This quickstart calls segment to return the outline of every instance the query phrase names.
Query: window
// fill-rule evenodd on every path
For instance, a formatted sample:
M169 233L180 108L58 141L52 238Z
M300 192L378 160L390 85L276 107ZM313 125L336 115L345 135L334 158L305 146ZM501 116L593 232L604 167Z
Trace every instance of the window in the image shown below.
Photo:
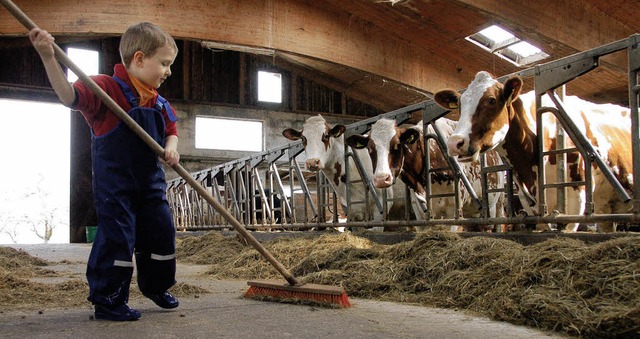
M95 75L99 74L99 53L96 51L74 48L68 48L67 53L68 57L87 75ZM78 79L77 75L70 70L67 70L67 80L70 82L74 82Z
M258 71L258 100L264 102L281 103L282 101L282 75L279 73L275 73L263 71Z
M195 125L195 147L199 149L211 149L241 151L263 151L263 129L262 122L255 121L202 117L196 117Z
M525 41L521 40L499 26L493 25L465 39L496 55L518 66L525 66L531 64L549 57L550 56L538 48Z
M0 177L0 244L69 243L70 137L70 109L60 104L56 104L16 100L0 99L0 118L7 127L0 134L0 144L11 146L3 148L3 157L6 161ZM47 233L47 227L51 232Z

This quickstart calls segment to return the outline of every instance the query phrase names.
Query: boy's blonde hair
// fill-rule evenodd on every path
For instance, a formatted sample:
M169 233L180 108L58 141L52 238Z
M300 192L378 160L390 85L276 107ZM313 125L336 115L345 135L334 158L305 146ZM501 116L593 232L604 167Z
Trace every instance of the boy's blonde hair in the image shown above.
M167 45L174 50L177 55L178 50L175 41L168 33L158 26L148 22L142 22L137 24L130 26L121 37L119 48L121 59L125 67L129 67L133 57L137 51L143 52L146 57L153 56L160 47Z

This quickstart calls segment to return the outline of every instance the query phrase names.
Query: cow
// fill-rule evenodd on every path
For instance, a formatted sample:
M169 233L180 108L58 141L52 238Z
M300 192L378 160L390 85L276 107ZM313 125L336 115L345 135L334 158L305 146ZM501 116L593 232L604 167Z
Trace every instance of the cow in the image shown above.
M432 195L452 193L454 182L456 178L445 156L435 140L430 140L425 148L422 121L414 126L398 126L394 120L383 118L377 121L372 125L369 135L353 135L347 138L347 142L352 148L368 150L373 162L373 178L375 186L381 188L390 186L396 178L400 178L415 194L416 199L426 202L426 183L430 180ZM456 211L456 207L454 197L437 197L432 199L431 218L454 218ZM461 166L465 175L470 181L475 192L479 195L482 193L480 162L465 163ZM480 211L473 201L470 194L461 183L460 193L462 214L467 217L480 217ZM500 193L493 192L488 194L489 198L488 205L490 217L503 216L502 197ZM441 118L435 121L436 128L446 137L452 133L457 122L446 118ZM488 173L488 186L493 189L504 187L505 176L495 173ZM495 152L490 152L486 157L487 165L492 166L502 164L501 160ZM414 199L413 209L418 218L424 220L426 216L420 204ZM428 175L424 161L425 157L425 152L429 152L429 167L434 170ZM428 125L427 133L433 136L435 132L432 126Z
M303 125L302 131L287 127L281 134L289 140L297 140L302 139L306 155L306 168L312 171L322 171L339 197L341 204L347 206L345 175L344 133L346 129L345 125L338 124L334 126L329 125L322 116L318 115L308 118ZM382 215L378 212L375 201L369 195L369 204L351 204L349 211L349 220L356 221L362 221L367 219L367 215L372 216L374 220L381 220ZM406 195L404 185L393 185L392 189L387 189L387 198L394 198L393 209L404 209L404 204L399 202ZM364 201L366 192L364 185L360 183L351 185L350 192L353 201ZM354 150L364 166L365 173L369 173L372 168L371 161L365 150ZM361 180L361 176L354 161L350 158L348 163L351 182ZM377 196L382 198L382 190L376 189Z
M535 96L533 92L522 94L523 80L517 76L511 76L502 84L488 72L480 71L463 94L448 89L437 92L434 99L443 108L460 110L460 122L447 143L449 154L458 156L458 161L471 161L481 153L496 149L513 167L515 181L519 189L520 201L528 214L538 214L537 196L539 192L537 172L539 163L538 150L541 146L536 133L536 118ZM630 122L628 109L613 105L597 105L573 96L568 96L563 100L567 113L580 130L585 135L625 189L631 193L633 187ZM600 169L593 170L593 194L595 205L594 214L627 212L632 208L631 204L620 201ZM567 204L565 214L580 215L585 212L585 189L584 184L567 188ZM585 179L584 159L578 152L567 153L568 182L579 182ZM542 122L544 151L555 149L556 137L556 119L553 114L542 114ZM556 183L556 156L544 156L545 179L546 183ZM547 194L547 207L552 211L557 209L556 194ZM612 231L616 227L611 223L600 223L599 227L605 231ZM566 231L576 231L578 224L569 224ZM545 95L542 100L550 99ZM570 140L567 147L572 147ZM544 101L542 106L548 106Z

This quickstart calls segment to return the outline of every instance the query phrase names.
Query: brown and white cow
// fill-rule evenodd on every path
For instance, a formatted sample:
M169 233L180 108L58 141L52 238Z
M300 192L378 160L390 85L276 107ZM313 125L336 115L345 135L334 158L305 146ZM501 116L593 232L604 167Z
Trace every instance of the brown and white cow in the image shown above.
M417 199L426 202L426 186L428 178L424 161L425 152L429 151L430 159L429 168L441 170L430 172L431 194L439 194L452 193L455 178L453 172L449 169L447 159L434 140L430 140L427 147L425 147L422 121L414 126L397 126L394 120L383 118L374 123L368 136L360 135L353 135L347 138L347 143L354 148L367 148L373 162L373 176L376 187L384 188L390 186L395 178L399 178L414 192ZM431 214L432 218L454 218L456 210L454 197L440 197L432 199ZM481 179L481 170L479 162L462 164L462 170L470 181L475 192L481 197L482 190ZM473 202L469 193L461 183L460 189L462 214L467 217L478 217L480 212ZM490 193L488 203L490 217L502 216L501 194L497 193ZM439 118L435 123L437 129L447 138L453 131L457 122L445 118ZM489 188L504 188L504 176L491 172L488 176ZM494 152L487 155L487 164L491 166L501 164L499 156ZM422 208L414 200L413 209L418 218L424 220L426 216ZM432 135L435 133L432 126L428 125L427 133Z
M473 81L462 95L452 90L439 91L435 96L435 101L446 109L460 109L460 121L454 133L448 140L448 150L451 155L458 155L459 162L473 160L480 153L495 149L513 166L523 205L529 214L536 214L538 210L537 202L538 188L537 176L539 140L536 135L535 106L534 93L520 94L523 84L521 77L514 76L501 83L495 79L487 72L478 72ZM564 100L564 106L572 120L589 140L612 170L624 188L630 191L633 185L632 170L630 124L628 109L613 105L597 105L569 95ZM629 211L631 205L621 202L600 170L596 168L593 172L595 214ZM575 215L584 214L585 186L579 186L567 189L566 214ZM574 182L584 180L584 159L577 153L567 155L568 180ZM543 143L546 151L555 148L556 118L551 114L543 114ZM555 156L546 156L544 160L546 183L557 183ZM553 211L557 208L556 194L547 194L548 211ZM604 230L613 230L613 224L605 223L599 225ZM578 225L568 225L568 230L573 231ZM543 98L543 106L552 106L545 103Z
M307 118L301 131L291 128L283 130L283 136L291 140L297 140L302 139L306 155L306 168L313 171L321 170L327 178L338 195L343 206L347 206L345 175L344 131L346 126L338 124L331 127L321 115ZM358 221L366 220L366 214L373 216L375 220L381 220L382 216L376 206L376 202L369 196L369 205L359 204L351 204L349 220ZM363 183L354 183L349 190L353 201L363 201L367 193ZM398 184L387 190L388 199L395 197L397 202L405 196L405 188L403 184ZM371 161L365 150L354 150L362 162L365 173L370 173L372 169ZM350 181L360 181L361 177L354 161L350 158L349 165ZM393 208L403 209L404 204L394 202ZM382 190L376 189L377 196L382 198Z

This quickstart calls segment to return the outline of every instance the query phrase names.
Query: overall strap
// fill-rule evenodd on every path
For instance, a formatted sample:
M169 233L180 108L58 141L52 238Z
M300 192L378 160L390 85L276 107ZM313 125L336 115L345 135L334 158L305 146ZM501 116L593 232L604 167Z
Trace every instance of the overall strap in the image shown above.
M119 77L113 76L112 78L116 81L123 92L128 102L132 108L138 107L138 101L133 93L133 92L129 86L121 79Z
M166 109L167 115L170 121L176 122L178 119L170 105L169 106L168 101L158 94L154 108L160 112ZM116 81L123 92L128 102L133 108L138 107L138 101L134 95L130 87L121 79L115 76L112 77Z
M158 94L155 107L157 109L161 112L164 109L166 109L167 115L170 121L175 123L178 119L170 105L169 106L168 101Z

